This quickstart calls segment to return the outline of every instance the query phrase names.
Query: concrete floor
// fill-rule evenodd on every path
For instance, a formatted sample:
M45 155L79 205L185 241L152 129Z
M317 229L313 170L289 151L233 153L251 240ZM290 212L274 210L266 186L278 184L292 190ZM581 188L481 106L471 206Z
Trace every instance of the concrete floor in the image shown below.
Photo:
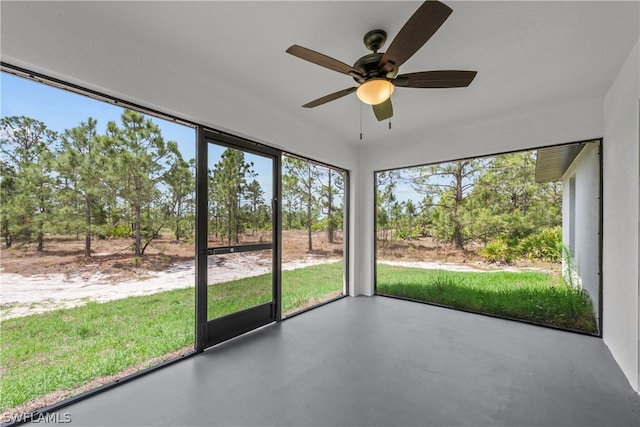
M336 425L431 426L484 425L531 426L640 426L640 398L631 388L601 339L384 297L346 298L238 338L195 356L62 409L59 414L68 413L73 425L253 425L332 426Z

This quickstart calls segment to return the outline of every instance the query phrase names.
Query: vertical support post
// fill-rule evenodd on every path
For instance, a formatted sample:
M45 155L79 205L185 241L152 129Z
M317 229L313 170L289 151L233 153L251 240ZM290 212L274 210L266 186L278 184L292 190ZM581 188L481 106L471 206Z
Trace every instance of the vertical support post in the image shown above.
M346 170L343 173L344 190L343 197L343 273L343 295L350 295L349 287L350 267L350 253L349 255L350 241L350 203L351 191L350 172Z
M603 189L604 185L603 178L603 139L598 140L599 181L599 204L598 235L598 275L599 279L598 300L598 336L602 338L603 334Z
M196 244L195 277L196 285L195 312L196 310L195 334L196 338L195 351L202 352L205 348L207 344L207 272L208 221L208 151L207 142L202 128L198 126L197 131L196 162Z
M281 203L282 197L282 172L281 168L282 160L282 155L281 153L273 157L273 206L272 210L273 216L274 244L273 257L273 295L275 315L275 320L278 321L282 320L282 227Z

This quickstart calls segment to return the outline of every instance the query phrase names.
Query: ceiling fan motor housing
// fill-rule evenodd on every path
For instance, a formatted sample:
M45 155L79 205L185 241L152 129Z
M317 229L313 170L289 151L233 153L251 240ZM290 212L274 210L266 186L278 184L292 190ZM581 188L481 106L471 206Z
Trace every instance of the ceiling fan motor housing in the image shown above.
M396 69L386 74L381 74L382 71L379 65L381 59L384 53L371 53L360 58L354 63L353 68L359 70L366 80L376 77L385 77L389 79L395 78L399 71ZM355 81L362 82L355 78L354 78Z
M367 79L378 76L379 71L379 62L383 55L382 53L371 53L360 58L354 63L353 67L361 72L363 76Z
M360 71L365 80L365 81L375 77L386 77L392 80L397 74L397 69L385 75L381 75L380 61L383 56L383 53L378 53L378 51L384 44L388 35L384 30L376 29L365 34L363 41L367 49L373 51L373 53L363 56L356 61L353 67L354 68ZM360 83L362 83L362 79L357 79L353 78Z

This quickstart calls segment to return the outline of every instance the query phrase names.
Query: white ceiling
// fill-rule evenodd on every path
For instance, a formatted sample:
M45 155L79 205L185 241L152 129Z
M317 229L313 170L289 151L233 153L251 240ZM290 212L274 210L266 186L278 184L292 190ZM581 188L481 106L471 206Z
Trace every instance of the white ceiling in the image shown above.
M393 129L375 120L369 106L363 108L364 141L360 141L360 104L354 94L310 110L299 106L320 96L355 85L351 78L285 54L286 47L297 43L350 64L368 52L361 41L368 30L382 28L390 35L386 46L421 2L305 2L15 2L1 1L1 55L4 62L63 79L216 128L269 141L279 141L291 128L306 132L318 131L355 147L411 137L432 128L439 128L604 96L626 56L638 39L639 2L546 2L473 2L445 1L454 12L430 41L401 67L401 73L442 69L476 70L479 74L468 89L397 89L392 98L394 105Z

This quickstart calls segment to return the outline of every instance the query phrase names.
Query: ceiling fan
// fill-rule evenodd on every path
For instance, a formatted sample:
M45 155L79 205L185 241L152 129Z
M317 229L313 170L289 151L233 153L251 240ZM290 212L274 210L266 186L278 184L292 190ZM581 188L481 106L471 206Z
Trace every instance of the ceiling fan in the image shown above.
M398 74L400 67L430 39L452 13L452 9L438 1L425 1L408 20L393 40L385 53L377 52L385 43L387 36L385 31L378 29L368 32L364 37L364 45L373 52L358 59L352 66L313 50L294 44L285 51L290 54L326 68L351 76L360 85L341 90L322 97L303 105L306 108L313 108L355 92L362 102L372 105L375 116L380 121L393 117L393 107L390 99L395 87L420 88L443 88L466 87L472 82L476 75L477 71L446 70L417 72L405 74Z

